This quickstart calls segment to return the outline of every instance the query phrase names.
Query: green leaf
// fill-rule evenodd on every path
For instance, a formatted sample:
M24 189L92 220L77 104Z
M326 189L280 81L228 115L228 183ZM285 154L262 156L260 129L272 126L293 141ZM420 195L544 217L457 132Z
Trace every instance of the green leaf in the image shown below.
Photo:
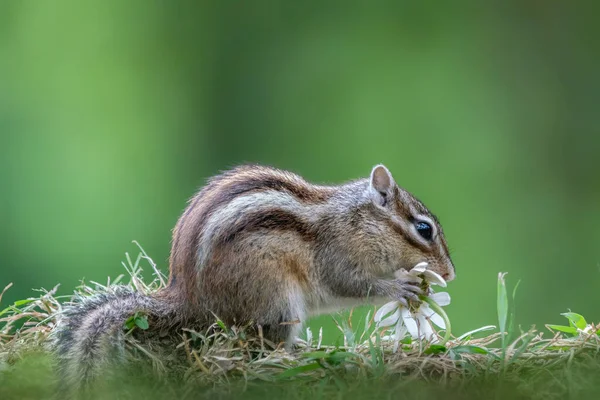
M357 355L351 352L344 351L338 350L331 351L333 352L318 351L302 354L303 359L304 358L316 360L319 359L323 359L332 364L336 365L344 361L350 357L357 357Z
M228 330L226 326L222 320L218 319L217 318L216 322L219 327L225 332L228 332Z
M571 334L575 335L576 333L577 335L577 328L575 327L570 326L552 325L546 325L550 328L554 330Z
M32 302L36 300L37 299L22 299L24 300L19 300L14 302L13 306L16 307L24 305Z
M561 315L565 316L569 321L571 326L582 330L586 328L587 324L587 323L585 319L582 315L576 313L570 312L566 312L568 313L562 313Z
M135 324L135 316L131 316L126 320L124 324L124 328L127 330L130 330L134 328Z
M452 348L448 350L449 355L452 360L458 360L462 358L460 354L483 354L488 355L496 359L501 359L493 353L491 353L485 348L477 346L471 345L462 345L458 346Z
M335 351L331 353L330 353L329 357L326 358L327 362L328 362L334 365L337 365L345 361L346 361L347 358L358 357L357 355L351 352L341 351Z
M486 349L478 346L470 345L464 345L460 346L452 347L451 351L457 354L463 353L470 354L487 354L490 352Z
M147 330L149 327L147 316L139 312L136 312L135 314L127 319L124 324L124 328L128 330L135 329L133 328L137 327L143 330Z
M432 344L424 352L424 353L429 355L434 354L438 354L443 353L447 351L447 349L446 347L442 345L438 345Z
M327 358L329 355L330 354L325 351L317 351L313 352L310 352L302 354L303 359L304 358L313 359L320 359Z
M148 319L147 316L143 315L139 315L135 317L134 320L136 326L143 330L147 330L149 327Z
M313 364L309 364L293 368L291 368L278 375L278 379L280 379L289 378L305 372L307 372L318 369L323 367L320 364L316 363L311 363Z

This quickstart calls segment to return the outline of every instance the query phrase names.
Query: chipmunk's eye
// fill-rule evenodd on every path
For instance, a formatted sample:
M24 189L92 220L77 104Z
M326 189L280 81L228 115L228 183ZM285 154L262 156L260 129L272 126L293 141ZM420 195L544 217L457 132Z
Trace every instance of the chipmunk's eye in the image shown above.
M432 239L433 230L430 224L426 222L422 221L418 221L415 223L415 227L417 231L424 239L428 241Z

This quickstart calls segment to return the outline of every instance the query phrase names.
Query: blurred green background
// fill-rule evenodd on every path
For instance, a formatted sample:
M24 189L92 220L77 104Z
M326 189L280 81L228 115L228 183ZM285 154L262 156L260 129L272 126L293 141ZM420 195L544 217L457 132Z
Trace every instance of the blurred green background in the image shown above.
M600 214L600 139L597 120L600 88L597 13L574 2L525 1L477 3L476 8L452 2L269 2L223 1L219 2L111 1L89 3L76 1L34 2L1 2L0 13L0 288L15 282L2 301L3 305L32 294L31 289L62 284L60 293L69 294L81 278L100 281L123 272L120 263L126 251L137 254L131 240L138 240L161 267L166 271L171 229L188 199L210 175L241 162L260 162L295 171L312 181L333 183L368 175L373 164L385 162L399 183L422 199L442 220L457 269L457 280L448 286L454 302L447 309L457 333L495 322L496 273L507 270L510 284L522 279L517 298L517 321L524 325L563 322L558 313L572 309L599 323L600 254L598 250Z

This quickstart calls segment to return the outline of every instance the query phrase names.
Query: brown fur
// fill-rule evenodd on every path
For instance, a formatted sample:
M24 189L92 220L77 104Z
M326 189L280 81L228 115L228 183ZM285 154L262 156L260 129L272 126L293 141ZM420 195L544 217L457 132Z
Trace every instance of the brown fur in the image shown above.
M286 311L275 312L271 319L271 309L289 306L289 290L298 290L306 302L302 307L309 307L337 296L363 297L381 287L378 277L389 276L399 268L409 269L420 261L428 261L432 269L444 274L453 268L442 231L436 219L421 202L395 184L385 167L377 171L376 189L390 187L383 207L376 207L364 194L368 189L368 179L339 186L319 186L310 184L297 175L268 167L251 165L239 167L215 177L193 198L175 227L171 258L169 287L160 296L180 303L182 314L193 320L209 318L214 314L231 323L263 322L268 325L280 323ZM202 266L198 264L199 241L210 230L211 218L235 199L265 192L265 205L274 193L281 193L297 202L305 211L314 207L313 220L304 212L281 208L278 204L250 207L231 218L227 226L209 238L210 256ZM411 210L430 217L437 226L439 246L428 243L416 237L410 227L415 217ZM390 218L390 212L405 223L399 224ZM383 291L390 291L388 283ZM396 291L403 289L397 284Z
M285 191L304 202L311 203L325 202L333 192L333 188L317 187L309 184L296 175L266 167L254 165L244 165L226 172L209 180L208 184L191 199L188 206L174 228L170 262L170 273L169 286L174 288L175 296L170 292L171 297L178 297L182 300L189 303L195 303L197 299L197 276L195 268L198 238L206 221L214 210L238 196L254 192L272 189ZM263 224L274 224L274 221L268 221L263 217ZM258 221L247 221L256 225ZM243 226L239 226L235 229L243 230Z

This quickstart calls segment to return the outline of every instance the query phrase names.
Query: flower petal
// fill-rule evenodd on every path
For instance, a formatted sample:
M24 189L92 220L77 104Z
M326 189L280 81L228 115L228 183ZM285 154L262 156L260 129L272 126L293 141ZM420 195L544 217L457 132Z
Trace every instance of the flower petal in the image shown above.
M446 325L445 322L442 317L430 308L427 304L423 304L419 309L419 313L424 317L435 324L437 326L443 329L446 329Z
M404 324L403 318L399 318L396 325L394 335L393 333L394 340L400 341L407 333L407 330Z
M394 313L390 316L380 321L376 324L380 327L388 327L393 325L397 323L400 318L401 312L399 306Z
M433 314L429 316L430 321L440 328L442 329L446 329L446 325L444 319L438 314L434 312Z
M436 338L436 334L428 320L427 320L423 314L419 313L416 317L417 323L419 330L418 336L421 339L432 341Z
M431 284L436 284L443 287L446 287L447 285L446 281L438 274L430 270L425 270L423 273L426 281Z
M399 318L395 328L395 331L392 337L394 341L393 352L396 353L398 349L400 344L400 340L401 340L406 336L407 332L407 330L405 326L402 318Z
M449 305L451 300L450 295L446 292L437 292L439 293L434 293L428 297L431 299L440 306L445 306Z
M413 280L417 282L417 284L422 284L420 283L424 280L418 276L422 273L417 271L418 272L413 273L413 271L408 272L404 270L398 270L394 273L394 277L397 279L408 279Z
M415 320L409 310L405 308L402 308L401 310L403 322L404 322L404 325L413 338L418 338L419 336L419 329Z
M429 317L430 315L434 313L434 312L431 308L427 303L422 303L419 308L418 311L418 315L424 315L425 317Z
M417 275L422 273L427 270L427 269L429 265L427 262L420 262L411 269L410 271L412 275Z
M381 306L376 313L374 317L374 321L376 322L380 322L384 317L390 313L392 313L400 305L398 301L391 301Z

